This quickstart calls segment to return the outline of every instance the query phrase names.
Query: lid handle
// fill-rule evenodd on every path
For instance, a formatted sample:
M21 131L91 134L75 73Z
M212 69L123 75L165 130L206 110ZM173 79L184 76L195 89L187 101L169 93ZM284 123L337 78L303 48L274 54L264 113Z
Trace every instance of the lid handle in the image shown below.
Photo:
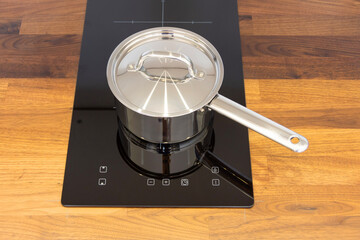
M205 75L204 72L197 72L197 71L194 67L193 63L190 58L182 54L172 52L162 51L152 51L150 52L146 52L142 54L139 60L135 66L131 64L128 67L128 71L131 72L139 72L145 75L145 77L149 78L151 80L162 80L162 76L156 76L148 74L147 70L144 66L144 62L148 59L152 58L161 59L167 59L180 61L186 65L188 72L188 73L185 78L181 79L172 79L175 81L183 83L191 79L203 79Z

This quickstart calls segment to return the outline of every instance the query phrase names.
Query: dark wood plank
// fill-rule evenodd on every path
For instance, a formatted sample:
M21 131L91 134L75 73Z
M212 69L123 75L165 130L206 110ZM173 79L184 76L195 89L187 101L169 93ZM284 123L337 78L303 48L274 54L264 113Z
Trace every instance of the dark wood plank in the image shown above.
M268 14L251 14L251 21L240 21L241 35L268 35L275 36L279 35L284 36L353 36L358 37L360 34L360 13L356 15L344 15L340 16L328 15L305 15L301 14L296 16L289 14L282 15Z
M18 34L20 29L21 21L20 19L1 19L0 17L0 34Z
M296 79L312 79L316 78L321 79L360 79L360 71L358 70L360 66L359 58L336 58L296 57L264 57L243 57L245 78L250 79Z
M65 20L68 16L75 15L84 15L86 6L86 0L63 0L59 1L55 0L0 0L0 14L1 18L22 18L28 16L34 17L37 16L48 16L50 20L52 16L62 16Z
M244 57L261 57L265 56L280 57L307 57L311 56L328 58L329 57L355 57L360 58L360 36L355 37L331 36L277 36L245 36L247 35L241 37L243 54Z
M7 56L29 56L42 58L44 55L49 56L78 56L80 52L81 39L81 35L20 35L0 34L0 45L2 46L0 49L0 55Z
M47 56L45 55L41 57L37 56L9 56L5 58L0 58L0 78L22 78L49 77L58 78L71 77L75 77L77 73L78 61L79 56Z

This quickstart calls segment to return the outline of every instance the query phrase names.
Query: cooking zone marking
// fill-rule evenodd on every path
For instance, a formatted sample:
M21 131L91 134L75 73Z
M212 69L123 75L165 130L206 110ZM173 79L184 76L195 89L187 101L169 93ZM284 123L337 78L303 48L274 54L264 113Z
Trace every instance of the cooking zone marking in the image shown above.
M137 20L114 20L113 23L118 24L161 24L161 26L164 26L164 24L211 24L214 22L210 21L165 21L165 0L161 0L161 21L157 21Z

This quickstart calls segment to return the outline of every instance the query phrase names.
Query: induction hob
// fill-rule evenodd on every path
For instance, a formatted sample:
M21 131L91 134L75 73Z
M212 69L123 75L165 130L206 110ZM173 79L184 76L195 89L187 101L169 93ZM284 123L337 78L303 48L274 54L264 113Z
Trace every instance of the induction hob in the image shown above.
M134 33L149 28L163 26L179 27L198 33L210 41L217 49L222 57L225 69L224 80L219 93L245 106L245 100L240 39L236 0L122 0L110 0L106 1L88 0L84 28L74 105L61 203L65 206L99 206L136 207L250 207L254 204L248 136L248 129L214 112L213 126L208 133L211 147L200 156L196 167L177 175L155 174L137 167L121 150L121 146L127 146L123 137L119 136L119 128L115 106L115 99L107 85L106 72L107 61L115 47L124 39Z

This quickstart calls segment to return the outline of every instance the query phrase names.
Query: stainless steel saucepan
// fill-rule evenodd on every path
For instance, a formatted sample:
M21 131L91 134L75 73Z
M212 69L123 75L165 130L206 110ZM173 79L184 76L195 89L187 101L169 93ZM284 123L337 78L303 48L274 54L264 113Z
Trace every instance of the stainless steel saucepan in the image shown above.
M184 141L196 135L209 125L213 116L212 109L296 152L304 152L308 146L308 142L306 138L268 119L225 97L218 94L223 80L224 72L223 62L219 53L211 43L199 35L190 31L178 28L168 27L160 27L145 30L132 35L120 43L113 52L108 62L107 69L107 77L109 86L117 101L117 111L121 124L138 137L147 141L157 143L172 143Z

